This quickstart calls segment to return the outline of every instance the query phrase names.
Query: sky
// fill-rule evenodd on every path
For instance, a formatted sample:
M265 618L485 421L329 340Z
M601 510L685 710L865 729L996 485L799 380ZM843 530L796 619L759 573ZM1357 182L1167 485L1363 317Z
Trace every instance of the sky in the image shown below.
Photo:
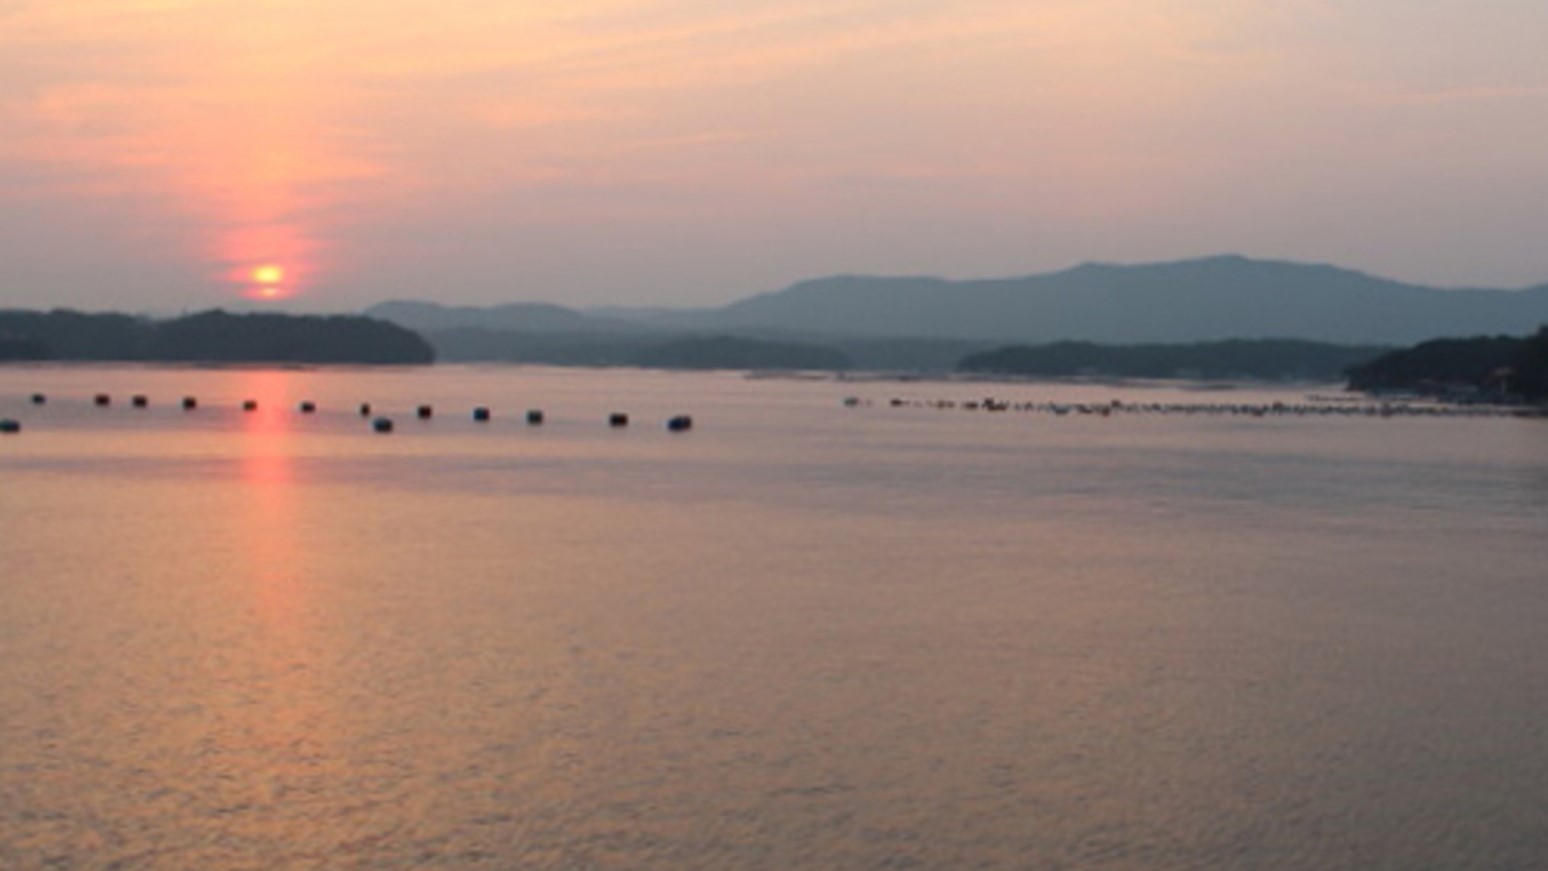
M0 0L0 307L69 307L162 313L255 304L301 311L350 311L390 297L478 304L530 300L577 306L715 305L816 276L849 273L997 277L1063 269L1086 261L1139 262L1226 253L1332 263L1435 286L1524 286L1548 281L1548 2L1520 0L572 0Z

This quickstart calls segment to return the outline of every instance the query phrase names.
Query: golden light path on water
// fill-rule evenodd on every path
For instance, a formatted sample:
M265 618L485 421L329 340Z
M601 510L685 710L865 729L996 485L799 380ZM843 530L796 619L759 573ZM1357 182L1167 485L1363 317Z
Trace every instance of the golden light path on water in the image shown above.
M242 391L258 401L258 411L242 415L242 449L239 462L242 502L233 524L239 527L232 591L245 598L258 638L242 649L247 655L216 659L218 673L211 676L218 684L246 688L245 716L230 718L219 730L231 742L229 759L261 758L267 761L265 778L234 764L223 773L247 775L252 794L233 796L232 801L278 801L314 768L331 734L330 721L316 673L306 667L307 657L320 641L312 622L304 554L298 538L302 523L295 469L293 419L287 404L288 373L261 370L243 374Z

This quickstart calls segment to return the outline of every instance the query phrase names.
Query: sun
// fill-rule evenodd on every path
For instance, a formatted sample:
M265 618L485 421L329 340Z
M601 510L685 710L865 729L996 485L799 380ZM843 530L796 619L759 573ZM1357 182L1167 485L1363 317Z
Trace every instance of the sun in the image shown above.
M248 255L228 265L224 274L227 281L246 299L265 302L275 302L291 299L299 295L311 269L304 259L297 257L284 257L271 245L268 252L256 256Z
M275 285L281 283L285 277L285 269L277 264L266 264L254 268L251 274L254 281L262 285Z

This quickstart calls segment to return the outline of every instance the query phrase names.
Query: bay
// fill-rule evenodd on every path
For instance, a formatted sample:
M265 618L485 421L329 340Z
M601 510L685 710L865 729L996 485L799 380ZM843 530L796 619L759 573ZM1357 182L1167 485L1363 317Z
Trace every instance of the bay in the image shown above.
M1548 424L1509 418L1000 413L890 404L991 395L1015 402L1304 403L1308 388L1205 390L1149 385L834 382L646 372L452 367L401 370L48 367L0 368L0 414L25 424L0 450L0 868L1533 868L1548 855L1548 648L1542 641L1547 610ZM357 405L396 419L393 435L372 434ZM692 432L666 432L672 414L693 415Z

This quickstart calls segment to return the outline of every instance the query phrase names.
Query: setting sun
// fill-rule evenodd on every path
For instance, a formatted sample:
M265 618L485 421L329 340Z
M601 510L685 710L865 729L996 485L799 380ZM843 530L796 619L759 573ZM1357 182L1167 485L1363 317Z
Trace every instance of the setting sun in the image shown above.
M278 284L284 280L285 274L283 267L271 264L257 267L252 271L252 279L260 284L269 285Z

